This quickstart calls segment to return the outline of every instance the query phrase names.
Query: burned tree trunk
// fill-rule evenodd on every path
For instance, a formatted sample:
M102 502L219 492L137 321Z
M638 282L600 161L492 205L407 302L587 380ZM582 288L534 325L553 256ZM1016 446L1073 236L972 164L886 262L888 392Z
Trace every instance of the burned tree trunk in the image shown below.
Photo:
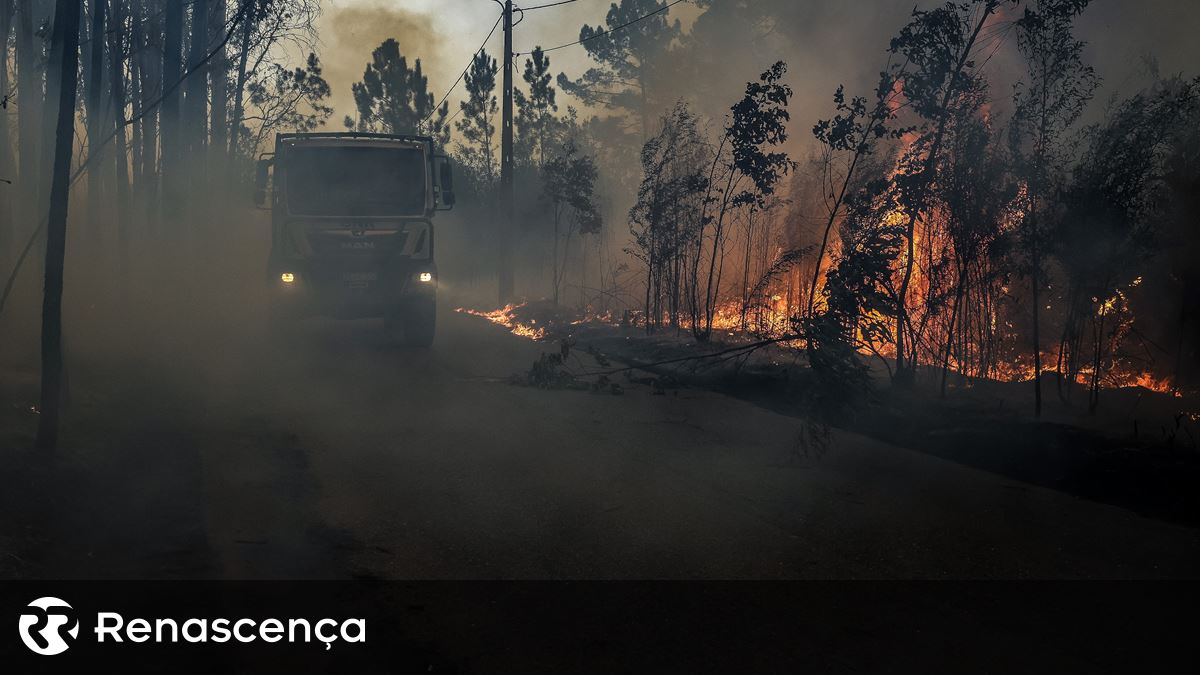
M188 164L187 171L192 194L204 190L207 172L205 153L207 125L207 67L205 57L208 47L208 0L194 0L192 4L192 21L187 68L186 92L184 106L184 146Z
M58 100L47 232L41 342L42 352L41 394L41 411L36 441L37 448L53 451L57 444L63 377L62 327L62 305L63 279L77 80L80 12L80 0L57 0L51 63L58 62L57 74L52 67L49 75L59 74Z
M96 249L100 236L100 229L104 221L102 203L103 154L104 150L102 100L105 21L104 0L91 0L92 12L89 36L89 54L86 85L87 89L86 104L88 162L87 199L89 219L88 238L92 249Z
M160 113L161 137L161 147L160 170L162 213L165 221L170 221L177 214L182 195L180 164L182 153L180 120L182 64L182 40L184 17L184 4L180 2L166 2L161 85L163 94Z
M25 235L32 233L36 226L38 196L41 190L38 135L41 127L41 110L43 102L43 87L37 64L40 57L34 39L32 0L17 0L15 44L16 52L18 107L18 152L19 170L17 187L24 196L16 218L22 223L21 232Z
M0 45L3 45L3 56L0 60L0 94L3 98L0 107L0 179L11 182L0 186L0 228L0 251L12 251L17 238L13 226L13 218L12 201L14 194L11 187L13 161L10 139L8 113L10 103L8 93L11 89L9 82L8 57L8 42L11 31L14 7L13 0L1 0L0 5ZM0 254L0 263L6 262L4 254Z
M246 4L240 11L244 12L240 42L238 49L238 61L233 99L232 113L230 117L230 127L228 155L232 158L236 156L241 128L241 123L244 112L244 97L247 78L248 59L252 44L253 30L256 20L256 11L257 5L255 0L239 0Z
M109 23L112 28L108 33L110 59L111 101L113 112L115 159L114 163L116 183L115 223L119 260L124 261L128 242L128 209L130 185L125 116L126 101L125 97L124 54L121 42L121 30L123 26L123 18L121 0L111 0L111 10L109 14ZM125 269L123 263L120 268Z
M162 58L153 54L157 43L150 39L150 35L161 37L163 33L156 11L149 9L143 0L136 0L134 7L136 20L132 22L133 36L137 57L130 60L136 65L137 75L134 80L136 89L134 100L138 122L136 133L137 144L135 174L140 207L147 224L152 223L156 214L157 197L160 187L159 181L158 134L161 107L153 104L160 94L162 79L161 74Z
M211 12L211 31L210 44L220 45L209 64L211 88L211 144L210 157L217 171L222 174L228 174L229 168L226 153L228 130L228 63L227 48L223 45L227 7L227 0L215 0Z

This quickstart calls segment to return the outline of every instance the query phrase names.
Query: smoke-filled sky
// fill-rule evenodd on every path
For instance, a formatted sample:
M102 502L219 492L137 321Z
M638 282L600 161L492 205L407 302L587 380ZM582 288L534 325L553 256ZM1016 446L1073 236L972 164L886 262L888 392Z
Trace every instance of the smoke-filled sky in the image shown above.
M750 41L724 20L694 21L699 11L685 2L671 9L670 14L711 44L713 58L706 63L704 77L709 91L734 101L744 83L776 59L787 60L796 97L793 109L794 135L805 136L813 121L830 113L830 96L837 85L844 82L852 93L866 93L884 60L888 42L915 6L932 7L933 1L908 0L715 0L714 5L745 5L771 16L770 24ZM498 16L498 6L491 0L326 0L319 28L321 56L334 92L335 124L354 110L349 86L359 78L373 48L388 37L398 38L404 55L420 58L438 99L457 77ZM1078 36L1089 43L1088 57L1102 79L1096 108L1116 92L1127 95L1145 81L1147 57L1154 57L1162 74L1196 75L1200 70L1200 0L1094 0L1078 23ZM577 40L582 23L601 24L612 0L580 0L570 4L529 12L515 30L514 48L524 52L536 45L551 46ZM993 94L1000 106L1007 102L1017 65L1011 38L1001 45L988 67L993 76ZM576 46L551 53L552 69L575 77L591 64L583 48ZM488 43L488 51L498 57L503 43L499 28ZM677 96L688 96L695 83L681 76ZM456 110L462 86L451 97L451 110ZM528 0L527 5L543 4L550 0ZM745 9L725 9L736 15ZM1021 7L1005 10L1015 15Z
M319 30L322 60L326 63L326 75L333 87L337 120L354 111L350 85L360 79L372 50L388 37L396 37L403 53L411 59L419 57L430 81L431 88L439 99L462 71L474 50L478 48L499 14L499 6L490 0L326 0ZM527 51L539 44L549 46L576 40L582 23L603 23L610 2L603 0L580 0L571 4L529 12L514 32L514 50ZM576 74L587 68L589 61L583 49L576 47L554 52L551 58L555 74L561 70ZM487 51L499 60L504 41L499 26L488 42ZM461 85L451 97L451 111L455 110L462 94ZM550 0L531 0L525 4L533 6Z

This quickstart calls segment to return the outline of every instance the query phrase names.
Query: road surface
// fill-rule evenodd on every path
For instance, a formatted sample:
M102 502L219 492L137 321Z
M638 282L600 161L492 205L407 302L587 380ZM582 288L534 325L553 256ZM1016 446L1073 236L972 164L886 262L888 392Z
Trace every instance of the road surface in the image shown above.
M389 347L378 323L313 321L282 342L240 341L226 327L198 327L180 338L170 357L147 358L141 374L120 371L138 384L113 384L101 409L122 408L93 443L78 440L64 458L79 477L78 504L52 504L52 512L67 514L49 530L41 576L77 577L366 578L780 578L1191 577L1200 566L1198 531L1019 482L839 430L821 456L795 452L800 422L715 393L686 389L657 396L646 386L626 385L623 394L541 390L510 385L506 376L525 370L548 345L529 342L479 318L442 310L437 342L430 352Z

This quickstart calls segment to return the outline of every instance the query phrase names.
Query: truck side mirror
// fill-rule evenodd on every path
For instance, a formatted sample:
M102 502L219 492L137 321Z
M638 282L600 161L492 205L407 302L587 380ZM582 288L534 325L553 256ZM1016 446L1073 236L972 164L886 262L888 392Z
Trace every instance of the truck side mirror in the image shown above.
M269 173L271 160L265 159L259 159L256 164L254 201L257 206L263 206L266 201L266 190L269 178Z
M439 199L441 206L448 208L453 207L456 201L453 184L453 176L449 158L444 156L439 156L435 158L437 163L438 171Z

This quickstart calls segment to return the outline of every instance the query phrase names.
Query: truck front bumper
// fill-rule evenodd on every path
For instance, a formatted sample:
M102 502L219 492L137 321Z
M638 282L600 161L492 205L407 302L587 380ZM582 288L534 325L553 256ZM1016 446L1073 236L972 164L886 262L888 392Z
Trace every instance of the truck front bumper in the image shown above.
M275 266L267 276L274 311L280 315L298 318L308 316L327 316L341 318L359 318L382 317L415 302L430 301L435 297L438 280L436 269L432 264L400 266L388 269L369 269L296 264Z

